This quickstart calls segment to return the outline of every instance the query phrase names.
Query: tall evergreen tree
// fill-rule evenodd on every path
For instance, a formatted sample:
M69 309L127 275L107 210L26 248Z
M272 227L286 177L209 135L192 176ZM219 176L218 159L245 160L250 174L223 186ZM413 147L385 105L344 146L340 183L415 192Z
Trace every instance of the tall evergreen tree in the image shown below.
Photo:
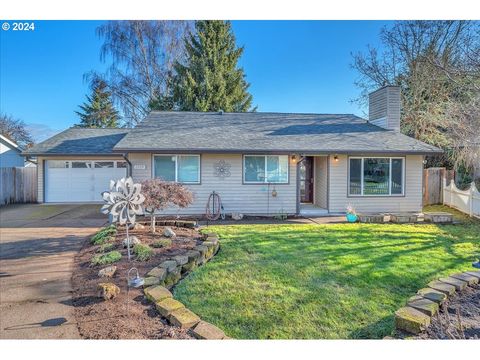
M173 103L175 109L183 111L213 111L240 112L251 111L252 96L248 91L249 85L246 81L243 69L238 67L237 63L243 52L243 47L238 48L235 43L235 38L229 21L197 21L195 25L196 33L189 35L185 40L186 59L184 63L176 62L175 67L175 75L173 79ZM168 99L156 103L161 108L168 104Z
M87 128L97 128L118 127L119 116L118 111L114 108L110 93L107 84L103 81L99 80L94 83L92 87L92 95L86 95L87 100L84 104L79 106L82 111L76 111L78 117L79 115L81 122L75 126Z

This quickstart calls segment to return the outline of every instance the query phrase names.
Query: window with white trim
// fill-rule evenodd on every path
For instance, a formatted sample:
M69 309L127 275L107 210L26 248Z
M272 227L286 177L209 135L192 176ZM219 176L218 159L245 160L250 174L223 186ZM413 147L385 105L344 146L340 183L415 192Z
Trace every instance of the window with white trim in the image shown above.
M153 159L154 175L155 178L159 178L166 181L172 181L189 184L196 184L200 183L200 155L154 155Z
M270 183L283 184L288 183L288 155L244 155L244 162L243 166L244 172L244 183Z
M395 196L404 195L405 162L405 158L395 157L349 157L349 178L348 191L350 196Z

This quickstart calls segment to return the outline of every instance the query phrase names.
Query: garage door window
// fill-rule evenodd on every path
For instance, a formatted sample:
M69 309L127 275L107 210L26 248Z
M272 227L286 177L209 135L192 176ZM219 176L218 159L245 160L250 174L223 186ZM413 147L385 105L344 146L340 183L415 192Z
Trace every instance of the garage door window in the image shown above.
M76 161L72 161L71 163L71 167L74 168L91 168L91 162L84 162Z
M113 161L109 162L111 161L107 162L95 162L94 165L95 168L112 168L114 167L114 163Z
M50 160L52 161L48 161L49 168L69 168L69 163L68 161L54 160Z

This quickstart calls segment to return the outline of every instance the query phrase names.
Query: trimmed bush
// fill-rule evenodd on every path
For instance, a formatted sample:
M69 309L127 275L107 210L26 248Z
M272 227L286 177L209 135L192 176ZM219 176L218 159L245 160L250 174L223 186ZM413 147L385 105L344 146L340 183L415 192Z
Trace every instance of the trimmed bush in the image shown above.
M153 250L150 246L142 244L136 244L133 249L133 253L137 255L137 260L142 261L148 261L153 254Z
M92 258L91 263L92 266L101 265L105 265L109 264L114 263L120 260L122 256L120 252L118 251L110 251L110 252L103 254L96 255Z
M154 242L152 245L155 248L170 247L172 244L172 240L170 239L164 238L166 239L160 239Z
M94 235L91 239L91 244L96 245L101 245L114 240L114 238L117 232L116 226L112 224L112 225L106 227L102 229Z

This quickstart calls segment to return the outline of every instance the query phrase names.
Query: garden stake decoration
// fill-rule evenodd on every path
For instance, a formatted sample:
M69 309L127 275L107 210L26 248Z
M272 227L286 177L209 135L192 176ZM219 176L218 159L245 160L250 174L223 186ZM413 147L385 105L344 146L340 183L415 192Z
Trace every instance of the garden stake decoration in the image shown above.
M127 315L129 312L129 291L131 287L136 288L140 287L145 284L144 283L144 278L140 277L139 274L138 269L134 267L133 267L128 270L127 275ZM135 277L131 277L130 274L133 271L137 272L136 273Z
M113 222L117 222L121 225L126 225L126 231L127 237L126 239L128 257L129 261L131 257L130 248L129 225L135 225L136 215L140 215L143 214L143 210L142 205L145 199L144 195L141 192L141 184L134 184L132 178L128 177L129 178L123 178L117 181L110 180L110 191L103 192L102 196L105 203L100 210L104 214L112 215L113 219Z

